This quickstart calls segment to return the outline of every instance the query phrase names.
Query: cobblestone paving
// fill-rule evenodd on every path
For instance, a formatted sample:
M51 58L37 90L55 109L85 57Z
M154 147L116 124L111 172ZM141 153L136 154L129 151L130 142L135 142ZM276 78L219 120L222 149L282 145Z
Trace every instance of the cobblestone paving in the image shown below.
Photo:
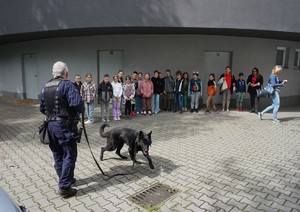
M119 176L107 180L99 172L90 154L88 147L84 138L78 146L78 159L76 165L75 175L77 179L75 186L78 190L77 196L67 199L63 199L56 194L57 188L57 178L53 165L52 155L48 146L40 144L37 136L33 136L43 117L38 111L38 105L13 105L0 100L0 186L8 192L11 197L30 211L145 211L127 199L131 195L157 182L166 184L181 190L178 194L161 205L158 211L284 211L295 212L300 210L300 110L294 108L285 110L281 109L279 114L280 124L273 124L271 120L271 114L266 114L261 122L256 115L245 112L230 112L205 115L203 110L196 114L187 113L179 114L165 112L149 117L140 116L130 120L123 120L110 123L111 127L120 126L130 127L148 132L152 130L153 145L149 149L156 169L151 170L142 155L138 154L138 159L144 163L135 166L131 175ZM110 174L130 171L132 164L130 160L121 160L112 152L105 152L105 159L101 164L105 172ZM87 127L89 137L93 151L99 160L100 147L105 145L105 140L99 137L99 107L96 107L96 123ZM123 148L123 153L127 155L127 148Z

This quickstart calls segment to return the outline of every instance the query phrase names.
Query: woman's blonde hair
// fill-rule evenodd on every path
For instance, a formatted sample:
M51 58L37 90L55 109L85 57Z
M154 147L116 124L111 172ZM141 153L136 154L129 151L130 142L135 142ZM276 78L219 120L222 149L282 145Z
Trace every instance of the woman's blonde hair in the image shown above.
M282 67L278 65L276 65L272 70L272 74L277 74L281 72L282 71Z

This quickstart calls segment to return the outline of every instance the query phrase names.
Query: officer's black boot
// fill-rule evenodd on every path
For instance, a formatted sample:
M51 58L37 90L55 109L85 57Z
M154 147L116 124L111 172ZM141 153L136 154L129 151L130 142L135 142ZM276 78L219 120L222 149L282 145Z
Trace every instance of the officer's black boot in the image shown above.
M71 185L74 185L76 182L76 178L72 178L71 183Z
M71 188L65 189L59 189L58 194L64 198L72 197L73 196L77 193L77 189L74 189L70 187Z

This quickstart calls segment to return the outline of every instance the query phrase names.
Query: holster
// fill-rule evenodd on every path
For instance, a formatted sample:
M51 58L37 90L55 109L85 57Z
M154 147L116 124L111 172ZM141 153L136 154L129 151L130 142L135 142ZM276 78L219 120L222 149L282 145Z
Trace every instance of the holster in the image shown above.
M76 140L77 143L80 143L83 130L83 128L81 127L77 129L77 134L78 138Z
M48 123L49 122L45 121L38 127L39 133L40 142L44 144L48 144L50 143L48 131Z
M79 122L79 118L77 117L73 119L68 119L66 123L69 127L70 125L72 129L72 131L74 131L76 135L75 134L74 138L78 144L79 142L80 144L83 129L82 127L78 128L77 126Z

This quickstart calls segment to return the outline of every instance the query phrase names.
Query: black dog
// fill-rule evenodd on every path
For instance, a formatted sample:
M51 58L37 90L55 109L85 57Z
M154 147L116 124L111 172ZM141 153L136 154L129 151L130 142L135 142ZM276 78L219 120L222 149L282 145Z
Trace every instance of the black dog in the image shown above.
M107 143L106 147L102 147L101 150L100 160L103 160L103 155L105 151L112 151L116 150L116 154L122 158L123 159L127 159L127 157L122 155L121 154L120 152L125 142L128 145L129 149L129 153L132 161L136 162L134 163L139 163L136 159L136 155L138 151L142 151L144 156L148 159L150 168L154 170L154 164L153 166L152 160L148 152L149 148L150 147L152 142L151 137L152 130L151 132L147 134L141 131L137 131L129 128L114 128L110 131L105 133L103 128L110 125L106 124L103 124L100 128L100 133L101 137L106 138L107 138Z

